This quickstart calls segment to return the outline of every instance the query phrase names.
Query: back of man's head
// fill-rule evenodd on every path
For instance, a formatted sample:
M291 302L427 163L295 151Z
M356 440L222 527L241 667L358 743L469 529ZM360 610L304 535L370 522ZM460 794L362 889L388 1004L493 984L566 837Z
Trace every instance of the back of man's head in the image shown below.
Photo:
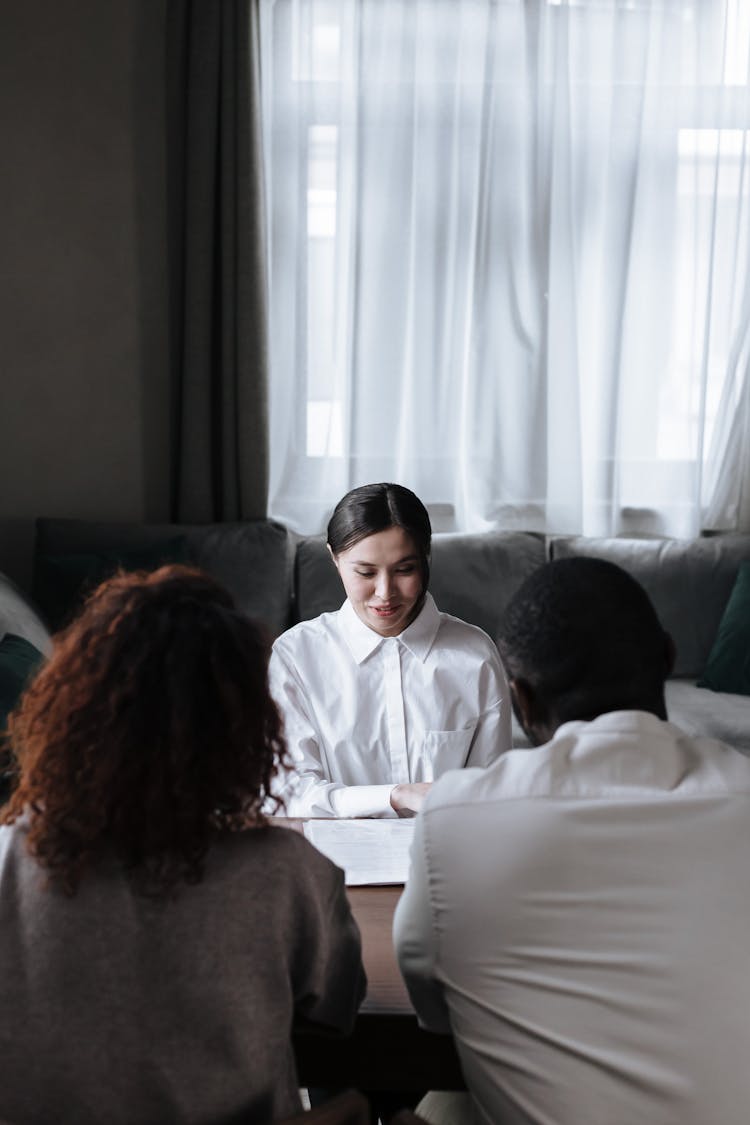
M498 644L513 687L517 714L534 741L545 741L561 723L576 719L588 720L612 710L646 710L666 719L663 690L665 677L669 674L673 652L670 638L664 633L650 599L639 583L622 569L604 560L581 557L554 561L536 570L517 591L508 607Z

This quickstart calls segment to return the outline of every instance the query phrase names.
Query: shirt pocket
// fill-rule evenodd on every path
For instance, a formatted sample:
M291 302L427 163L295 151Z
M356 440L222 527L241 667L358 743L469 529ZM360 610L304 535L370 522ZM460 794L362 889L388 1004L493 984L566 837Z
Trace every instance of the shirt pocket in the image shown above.
M452 731L428 731L424 733L421 777L414 780L431 781L450 769L464 767L469 753L474 733L475 725L468 728Z

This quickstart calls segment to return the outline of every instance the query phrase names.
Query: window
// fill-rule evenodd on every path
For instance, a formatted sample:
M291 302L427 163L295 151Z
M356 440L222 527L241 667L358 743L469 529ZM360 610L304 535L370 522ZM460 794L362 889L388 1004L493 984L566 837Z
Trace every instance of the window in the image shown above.
M748 171L750 6L737 0L263 0L263 91L270 227L272 343L272 512L305 532L319 530L342 491L365 480L396 479L414 488L430 506L437 528L520 527L558 532L694 534L702 525L734 526L739 518L739 484L711 511L719 471L727 478L727 423L745 406L748 357Z

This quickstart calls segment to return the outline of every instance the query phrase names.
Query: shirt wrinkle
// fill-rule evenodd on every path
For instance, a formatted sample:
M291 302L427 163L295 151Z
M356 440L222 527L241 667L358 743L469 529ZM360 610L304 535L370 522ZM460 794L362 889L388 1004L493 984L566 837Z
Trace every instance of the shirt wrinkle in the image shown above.
M270 688L283 716L288 746L296 767L283 781L289 816L396 816L389 799L394 784L432 781L448 769L486 765L510 747L511 729L507 682L495 645L481 629L439 612L429 593L417 618L401 635L387 639L362 623L348 599L339 610L296 625L276 640L269 665Z

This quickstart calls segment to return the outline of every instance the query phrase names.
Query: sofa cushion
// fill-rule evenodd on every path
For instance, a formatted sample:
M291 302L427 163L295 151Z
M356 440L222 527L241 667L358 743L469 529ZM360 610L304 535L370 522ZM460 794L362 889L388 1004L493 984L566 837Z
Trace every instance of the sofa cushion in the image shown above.
M714 738L750 755L750 702L747 697L739 694L716 692L700 687L691 679L674 679L666 681L665 694L668 717L674 724L693 736Z
M750 695L750 562L740 565L735 584L721 620L716 638L712 647L705 670L698 682L699 687L706 687L717 692L727 692Z
M327 549L325 536L297 537L294 571L295 605L295 620L308 620L340 607L345 597L343 586Z
M696 679L703 672L741 563L750 560L750 535L727 535L693 540L639 539L554 538L551 543L551 558L584 556L602 558L619 565L639 581L651 597L662 624L675 641L677 653L674 675Z
M512 532L486 532L475 534L439 533L433 536L430 589L440 610L479 626L495 640L509 599L524 579L545 561L544 537L532 533ZM324 536L302 538L298 543L295 566L296 608L298 620L306 620L340 607L345 597L343 587L328 552Z
M69 555L133 554L139 552L152 552L157 555L179 540L184 547L184 560L204 569L227 588L242 611L265 624L274 637L289 625L292 590L293 548L289 534L283 526L267 520L202 525L150 524L42 518L37 520L34 568L34 591L41 608L48 580L49 559Z
M38 612L21 590L7 577L0 573L0 639L7 633L15 634L25 639L41 652L47 654L51 648L51 640L49 633Z
M184 537L177 537L161 545L151 545L146 548L124 550L120 548L96 552L52 554L46 555L41 559L38 575L37 597L53 630L63 628L80 608L88 594L107 578L120 569L129 572L139 570L152 571L167 563L187 563L191 561Z

